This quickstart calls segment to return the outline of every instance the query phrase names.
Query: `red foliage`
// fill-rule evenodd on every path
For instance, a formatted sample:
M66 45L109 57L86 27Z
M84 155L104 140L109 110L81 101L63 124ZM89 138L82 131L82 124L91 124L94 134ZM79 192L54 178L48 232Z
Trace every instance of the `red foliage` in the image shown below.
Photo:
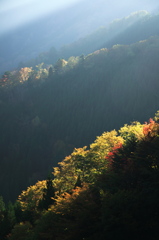
M108 160L109 165L112 165L114 156L115 156L116 153L117 155L118 150L122 148L123 144L122 146L122 143L119 143L113 147L111 152L109 152L107 156L104 158Z
M151 118L149 119L149 123L145 122L144 126L143 127L143 134L146 136L150 136L150 134L152 131L155 125L155 121Z

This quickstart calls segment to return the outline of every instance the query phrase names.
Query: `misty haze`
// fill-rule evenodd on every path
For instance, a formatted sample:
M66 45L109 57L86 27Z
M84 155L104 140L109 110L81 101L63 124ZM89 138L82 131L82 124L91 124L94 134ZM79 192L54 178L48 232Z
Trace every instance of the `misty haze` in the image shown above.
M0 240L7 240L113 240L120 239L124 240L145 239L158 240L159 230L159 210L158 206L159 194L159 69L159 2L155 0L128 1L106 0L61 0L57 1L45 0L1 0L0 5L0 152Z

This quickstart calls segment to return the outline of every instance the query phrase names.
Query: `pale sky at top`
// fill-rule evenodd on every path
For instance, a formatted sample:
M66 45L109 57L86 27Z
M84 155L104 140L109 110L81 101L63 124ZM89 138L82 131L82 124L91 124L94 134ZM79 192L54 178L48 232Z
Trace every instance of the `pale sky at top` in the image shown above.
M16 28L34 20L44 16L52 12L56 12L62 9L69 7L83 1L83 11L85 7L85 3L90 4L88 5L94 4L96 5L95 9L100 8L105 10L105 15L114 13L113 15L117 14L125 9L129 9L130 8L134 9L142 5L142 9L137 10L147 10L155 8L157 4L159 4L158 0L121 0L65 0L0 0L0 35L8 31Z
M34 7L34 11L36 12L36 11L41 9L41 12L55 11L55 10L68 6L77 2L81 0L57 0L59 1L51 0L22 0L1 0L0 7L0 12L4 12L5 11L11 10L22 7L23 8Z
M35 19L39 18L48 14L52 12L55 12L59 10L70 6L79 2L83 0L1 0L0 3L0 33L4 31L8 31L9 29L17 27L22 25Z

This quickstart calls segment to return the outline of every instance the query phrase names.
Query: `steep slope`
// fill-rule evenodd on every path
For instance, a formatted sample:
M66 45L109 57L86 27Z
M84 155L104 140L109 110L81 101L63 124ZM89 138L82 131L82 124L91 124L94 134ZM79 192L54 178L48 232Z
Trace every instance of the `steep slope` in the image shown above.
M110 2L108 7L114 9L111 13L107 12L107 3L103 2L103 0L97 4L96 0L94 0L94 3L86 1L84 11L83 8L83 1L80 2L69 8L64 9L56 13L54 13L20 27L20 28L11 30L0 36L0 49L1 53L0 64L0 72L2 73L9 69L25 66L24 62L28 61L27 66L32 66L42 62L45 62L51 64L55 62L60 57L68 58L73 55L76 56L83 54L87 54L101 48L106 42L113 41L113 44L109 43L106 47L119 43L117 38L114 40L115 37L141 18L145 16L146 12L138 10L143 9L138 5L127 10L125 5L116 14L115 10L117 6ZM139 11L139 12L127 18L121 19L125 16L134 11ZM136 41L142 40L141 33L133 40ZM108 25L115 17L122 20L116 21L112 24ZM129 41L125 44L133 43ZM147 34L147 38L151 35ZM36 59L31 61L29 61L30 59ZM144 9L150 9L149 7ZM1 21L4 21L3 17ZM158 24L154 25L158 27ZM101 26L105 27L100 28Z
M14 240L23 238L36 240L43 239L74 240L72 239L83 240L81 239L91 240L116 239L131 240L143 238L157 240L159 232L158 226L159 216L158 197L159 199L159 122L159 110L153 119L151 118L148 123L142 124L135 122L130 125L124 125L118 132L114 130L109 132L105 132L92 143L89 148L77 148L58 165L60 166L53 169L54 180L49 176L47 180L39 181L34 185L21 192L15 204L11 204L5 205L1 196L0 198L1 207L0 232L1 239L5 239Z
M54 11L54 5L52 5L52 13L50 8L49 10L49 14L45 15L42 10L40 17L36 19L36 18L31 21L32 14L36 15L38 12L41 5L45 4L43 9L47 9L47 1L44 3L39 3L40 6L36 6L25 9L24 15L27 16L26 23L19 26L21 27L6 28L9 26L20 18L19 13L23 13L24 10L22 6L16 13L16 6L14 9L14 3L5 7L13 10L8 12L1 10L0 21L1 21L0 40L0 50L1 54L0 63L0 72L15 68L20 63L36 57L42 52L47 51L52 47L59 48L65 44L69 44L89 34L104 24L105 26L115 18L120 18L133 12L142 9L142 4L130 6L120 3L121 7L119 11L118 4L115 4L110 1L106 2L102 0L92 0L91 2L88 0L80 0L71 6L63 8L57 11ZM147 6L147 10L151 10L151 6Z
M144 40L152 36L159 36L159 26L158 28L159 15L151 15L147 13L149 12L143 11L139 11L131 14L125 18L117 19L112 22L107 26L100 27L95 31L87 36L69 44L66 44L57 51L56 49L52 47L49 52L45 52L41 53L38 57L29 61L25 65L30 66L34 66L39 63L43 62L47 64L53 64L57 59L62 57L66 59L72 56L79 56L82 54L86 55L99 49L103 48L110 48L114 45L119 44L124 44L128 45L139 41Z
M49 70L49 78L38 79L36 70L32 70L30 77L21 79L19 74L14 72L7 78L2 79L1 96L1 123L0 127L1 141L1 161L0 188L3 196L7 199L15 198L22 189L28 185L34 183L37 179L41 180L56 163L71 152L74 147L79 147L87 144L104 131L120 128L124 123L128 123L133 120L138 120L143 122L145 118L148 119L159 109L158 101L159 103L158 94L159 84L158 80L159 72L158 64L159 60L159 37L154 37L147 40L128 46L123 46L117 45L110 49L102 49L87 56L78 57L73 65L68 61L60 61L54 67L53 71Z

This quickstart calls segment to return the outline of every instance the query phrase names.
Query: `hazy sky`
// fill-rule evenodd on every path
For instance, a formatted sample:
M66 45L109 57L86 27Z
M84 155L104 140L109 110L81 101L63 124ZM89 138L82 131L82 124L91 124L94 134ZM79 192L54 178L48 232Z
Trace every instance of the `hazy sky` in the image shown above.
M159 0L131 0L133 1L127 0L0 0L0 34L7 31L18 27L35 19L37 19L51 13L52 12L56 12L60 10L71 6L81 2L84 11L86 6L87 9L92 9L92 4L95 12L97 10L102 13L104 9L106 15L112 15L117 17L117 18L121 16L123 11L124 16L127 10L128 14L133 11L144 10L152 11L157 8L159 4Z
M10 29L15 28L33 20L44 16L52 12L56 12L79 2L83 0L0 0L0 33L1 33Z

